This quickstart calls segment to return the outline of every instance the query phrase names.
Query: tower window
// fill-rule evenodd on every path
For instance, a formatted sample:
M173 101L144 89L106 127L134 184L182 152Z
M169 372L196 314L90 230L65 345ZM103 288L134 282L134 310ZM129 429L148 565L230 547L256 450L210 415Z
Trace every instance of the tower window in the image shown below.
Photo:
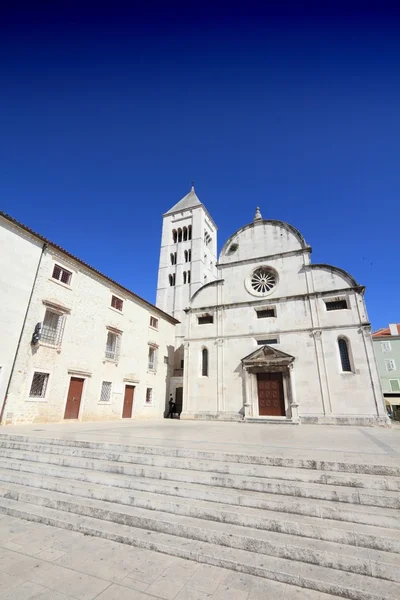
M188 240L191 240L192 238L192 225L189 225L188 228Z
M175 284L175 274L170 274L169 277L169 284L170 286L174 286Z
M202 376L208 376L208 350L205 348L203 348L202 351Z
M175 252L173 253L171 253L170 256L171 265L175 265L177 261L177 253Z
M187 273L187 283L190 284L191 282L191 273L189 270Z
M349 344L347 340L343 338L339 338L338 343L342 369L343 372L350 372L352 371L350 358L349 348Z
M182 242L182 230L180 227L178 230L178 242Z
M178 234L176 229L174 229L172 233L173 237L173 242L175 243L177 242Z
M187 241L188 237L188 234L187 227L183 227L183 240L186 241Z
M183 283L186 284L187 280L187 274L185 270L183 273Z
M204 241L207 247L210 243L212 238L211 237L207 231L205 231L204 234Z
M191 262L191 250L188 250L188 262Z

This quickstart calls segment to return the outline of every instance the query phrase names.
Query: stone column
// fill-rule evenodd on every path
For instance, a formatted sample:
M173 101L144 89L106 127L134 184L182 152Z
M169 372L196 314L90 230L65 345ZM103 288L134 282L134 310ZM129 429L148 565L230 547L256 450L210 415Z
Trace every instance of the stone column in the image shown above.
M290 402L291 416L292 420L296 422L300 421L299 417L298 408L296 389L295 380L295 376L294 365L292 362L288 367L289 374L290 390L291 404Z
M250 378L249 373L246 367L243 366L245 394L244 403L244 418L248 417L253 416L252 406L252 402L250 386Z

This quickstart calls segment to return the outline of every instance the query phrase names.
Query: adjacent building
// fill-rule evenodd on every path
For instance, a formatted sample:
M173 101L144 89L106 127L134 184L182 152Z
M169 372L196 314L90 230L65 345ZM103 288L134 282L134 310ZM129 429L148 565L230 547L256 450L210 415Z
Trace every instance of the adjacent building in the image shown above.
M154 418L163 416L167 401L166 395L174 357L176 319L141 298L53 243L1 212L0 217L1 270L0 353L0 370L1 424L57 422L67 419L92 420L108 420L124 418Z
M390 324L389 327L380 329L372 334L373 343L381 384L386 405L388 409L392 414L394 419L400 421L400 324Z

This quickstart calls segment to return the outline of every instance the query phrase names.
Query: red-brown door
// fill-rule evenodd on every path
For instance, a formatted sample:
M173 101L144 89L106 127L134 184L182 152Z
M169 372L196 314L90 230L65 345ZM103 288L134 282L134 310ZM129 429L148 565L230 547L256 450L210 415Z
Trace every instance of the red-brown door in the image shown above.
M285 410L283 390L282 373L272 373L258 373L257 376L258 391L259 413L260 416L285 416Z
M64 419L78 419L83 388L84 383L84 379L79 378L71 377L65 410Z
M132 416L133 403L134 393L134 388L135 386L126 385L125 388L124 402L123 407L122 418L131 418Z

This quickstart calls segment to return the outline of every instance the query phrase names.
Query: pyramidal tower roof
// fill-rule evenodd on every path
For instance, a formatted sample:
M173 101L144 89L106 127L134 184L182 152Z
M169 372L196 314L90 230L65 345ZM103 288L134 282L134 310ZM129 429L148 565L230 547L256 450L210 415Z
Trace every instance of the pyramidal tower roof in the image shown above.
M192 185L190 192L185 196L169 210L165 214L171 213L184 210L191 208L195 206L200 206L201 202L195 192L194 185Z

